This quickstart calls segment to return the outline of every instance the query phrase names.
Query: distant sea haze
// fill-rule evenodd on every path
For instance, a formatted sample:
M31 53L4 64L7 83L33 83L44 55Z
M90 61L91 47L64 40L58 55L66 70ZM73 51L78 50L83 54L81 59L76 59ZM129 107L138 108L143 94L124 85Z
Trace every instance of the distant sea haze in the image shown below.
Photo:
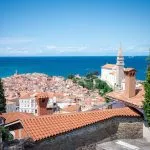
M0 57L0 77L7 77L13 75L16 71L17 70L19 74L28 73L35 73L33 72L48 74L46 75L53 76L62 76L66 77L70 74L79 74L83 76L84 75L89 72L96 71L97 71L101 74L101 68L104 64L109 63L115 64L116 62L116 57L114 56L96 56L98 57L92 56L88 56L90 57ZM144 56L139 56L131 57L126 56L125 59L125 67L131 67L136 69L137 71L136 78L139 80L145 80L147 63L146 61L146 57Z

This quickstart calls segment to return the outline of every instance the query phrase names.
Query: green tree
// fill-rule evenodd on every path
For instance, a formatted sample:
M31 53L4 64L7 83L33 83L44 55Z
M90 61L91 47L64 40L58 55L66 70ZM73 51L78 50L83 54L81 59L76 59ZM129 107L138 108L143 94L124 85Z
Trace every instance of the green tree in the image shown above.
M6 112L6 101L4 93L3 84L1 78L0 80L0 113L2 113Z
M96 79L99 73L96 71L88 73L86 75L87 80L88 79Z
M72 74L70 74L70 76L69 74L67 78L69 79L73 79L75 76Z
M84 88L85 86L84 81L81 80L77 83Z
M2 138L2 141L9 141L13 140L13 135L11 134L10 133L8 129L2 126L1 125L0 130Z
M146 116L146 120L149 126L150 126L150 54L148 58L147 57L148 62L147 73L146 80L144 84L145 93L144 104L143 103L145 118Z
M88 80L85 84L85 86L87 89L92 90L93 88L93 82L89 81Z
M105 102L108 103L111 101L109 98L105 97Z

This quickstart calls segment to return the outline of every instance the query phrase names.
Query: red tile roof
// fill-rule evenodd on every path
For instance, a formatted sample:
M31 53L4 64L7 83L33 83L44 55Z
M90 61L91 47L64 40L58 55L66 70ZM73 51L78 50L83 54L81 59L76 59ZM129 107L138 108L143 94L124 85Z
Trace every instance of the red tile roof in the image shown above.
M125 68L124 72L137 71L133 68Z
M37 97L38 99L45 98L49 98L49 95L45 92L41 92L39 93L38 93L34 96Z
M24 93L26 92L22 93L21 94L20 99L27 99L31 98L31 95L32 97L34 93L32 92Z
M33 115L28 113L18 112L11 112L7 113L4 113L0 115L1 116L5 118L6 119L5 123L7 123L5 124L13 122L17 120L31 118L35 116Z
M90 124L93 124L100 121L105 121L103 120L109 119L113 117L140 117L140 115L134 111L129 108L125 108L102 110L87 112L76 113L66 114L48 115L31 118L25 119L22 120L22 124L25 131L34 141L36 141L50 137L63 133L68 132L72 130L86 126Z
M62 109L61 111L66 112L78 112L80 109L80 105L76 104L77 105L70 105Z
M107 69L112 69L116 67L116 65L114 64L105 64L105 65L101 67Z
M145 92L144 91L144 87L142 86L137 89L136 90L136 95L133 97L129 98L125 95L124 91L116 91L108 93L106 96L107 97L111 99L114 99L125 102L126 103L130 104L136 107L142 108L143 106L144 96Z
M32 97L45 98L53 98L54 96L58 98L60 97L64 97L64 93L60 93L50 92L27 92L29 93L24 92L22 93L21 94L20 99L27 99Z

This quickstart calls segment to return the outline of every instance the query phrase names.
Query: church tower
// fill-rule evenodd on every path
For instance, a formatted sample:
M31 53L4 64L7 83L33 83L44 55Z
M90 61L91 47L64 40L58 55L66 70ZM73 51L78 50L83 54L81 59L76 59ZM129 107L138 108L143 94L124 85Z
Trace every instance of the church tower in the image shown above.
M121 45L120 43L120 48L119 48L117 57L116 70L116 89L120 90L121 89L121 85L122 81L124 78L124 59Z

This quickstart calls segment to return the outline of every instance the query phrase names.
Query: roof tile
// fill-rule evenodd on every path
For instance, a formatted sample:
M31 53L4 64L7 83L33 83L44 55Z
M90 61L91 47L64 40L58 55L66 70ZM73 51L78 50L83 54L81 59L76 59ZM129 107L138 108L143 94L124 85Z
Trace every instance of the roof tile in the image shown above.
M7 124L8 123L13 122L20 119L27 119L32 118L35 116L33 115L28 113L18 112L10 112L8 113L3 113L2 116L6 119L5 123Z
M141 116L134 111L129 108L119 108L121 109L116 109L102 110L87 112L76 113L68 114L63 114L47 115L35 117L33 118L23 119L22 122L24 129L30 136L35 141L40 140L46 138L72 130L95 123L101 121L103 121L110 118L118 116L118 117L121 116L125 117L126 116L134 116L139 117Z

